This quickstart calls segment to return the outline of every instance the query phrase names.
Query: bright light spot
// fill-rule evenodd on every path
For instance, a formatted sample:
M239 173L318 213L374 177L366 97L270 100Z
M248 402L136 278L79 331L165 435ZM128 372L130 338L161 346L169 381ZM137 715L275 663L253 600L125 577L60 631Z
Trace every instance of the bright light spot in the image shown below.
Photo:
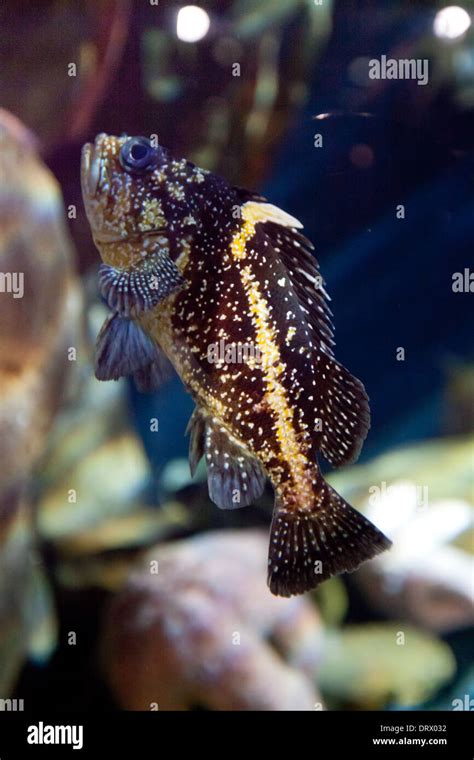
M469 28L472 22L469 14L462 8L458 6L450 6L441 10L436 14L433 27L436 36L448 39L454 39L464 34Z
M206 11L198 6L191 5L185 6L179 10L177 17L177 23L176 32L179 39L186 42L195 42L205 37L210 27L210 18Z

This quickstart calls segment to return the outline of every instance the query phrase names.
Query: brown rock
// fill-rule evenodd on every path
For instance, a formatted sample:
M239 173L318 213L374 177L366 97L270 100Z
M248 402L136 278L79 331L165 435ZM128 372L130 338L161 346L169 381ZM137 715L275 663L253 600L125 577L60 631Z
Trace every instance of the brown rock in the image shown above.
M63 205L58 183L37 157L34 137L10 114L0 109L0 578L0 677L1 697L7 695L29 641L28 631L27 596L32 571L29 559L33 543L31 524L31 504L28 497L32 474L46 447L46 437L66 387L70 370L76 364L68 360L68 349L73 346L79 352L79 331L81 303L80 291L73 269L73 254L65 226Z
M78 351L81 300L78 285L73 272L73 255L64 220L64 213L59 185L37 157L33 136L10 114L0 110L0 485L0 501L3 492L10 492L25 479L43 451L44 438L63 394L68 372L75 363L68 361L68 347L75 347Z
M320 620L314 605L306 598L279 599L270 594L266 585L267 534L252 530L203 533L194 538L159 547L146 554L140 569L134 573L124 591L114 599L106 617L102 649L107 674L120 703L129 710L185 710L195 706L216 710L321 710L321 699L316 690L311 676L320 657L322 632Z

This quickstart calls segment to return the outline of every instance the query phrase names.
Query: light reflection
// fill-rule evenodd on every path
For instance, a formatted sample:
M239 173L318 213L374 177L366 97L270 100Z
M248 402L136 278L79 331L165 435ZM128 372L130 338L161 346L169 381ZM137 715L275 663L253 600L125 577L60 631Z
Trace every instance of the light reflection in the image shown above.
M454 39L464 34L469 28L472 22L470 16L465 9L459 6L449 6L438 11L435 17L433 27L436 36L447 39Z
M181 7L177 15L176 33L179 39L186 42L196 42L205 37L209 30L210 24L210 20L209 16L205 10L195 5Z

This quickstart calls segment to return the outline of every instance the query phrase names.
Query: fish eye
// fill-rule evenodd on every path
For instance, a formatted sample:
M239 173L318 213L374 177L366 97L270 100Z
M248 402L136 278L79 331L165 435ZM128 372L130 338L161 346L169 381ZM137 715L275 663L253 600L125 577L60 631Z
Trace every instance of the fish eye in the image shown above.
M145 137L134 137L125 142L120 151L120 162L122 166L127 172L141 174L153 169L157 165L158 159L158 150L154 147L149 139Z

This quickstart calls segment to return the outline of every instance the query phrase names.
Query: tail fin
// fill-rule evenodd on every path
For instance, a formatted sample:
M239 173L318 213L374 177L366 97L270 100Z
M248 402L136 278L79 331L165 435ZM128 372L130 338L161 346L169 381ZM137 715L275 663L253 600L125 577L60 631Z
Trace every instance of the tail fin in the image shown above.
M330 577L345 571L353 571L363 562L391 547L391 542L368 520L353 508L320 477L318 495L312 508L288 509L277 497L271 529L269 555L268 584L273 595L288 597L308 591Z

